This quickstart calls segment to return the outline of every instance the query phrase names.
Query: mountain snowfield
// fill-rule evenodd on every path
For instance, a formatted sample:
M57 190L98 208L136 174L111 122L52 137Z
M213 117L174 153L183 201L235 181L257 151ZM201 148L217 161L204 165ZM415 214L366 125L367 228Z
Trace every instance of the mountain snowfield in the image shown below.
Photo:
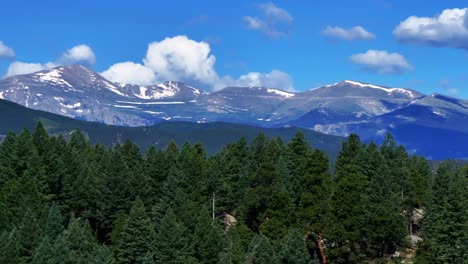
M362 138L379 140L387 131L399 135L404 144L405 137L412 136L410 129L402 136L398 129L413 126L423 127L440 134L445 131L468 135L468 101L436 94L428 95L409 89L388 87L347 80L302 92L293 93L270 87L229 87L213 92L206 92L181 82L169 81L157 85L141 86L111 82L92 70L80 65L59 67L30 74L13 76L0 80L0 99L12 101L32 109L41 110L81 120L102 122L106 124L125 126L145 126L166 121L187 121L201 123L220 121L267 127L283 127L296 126L330 134L343 136L357 132Z

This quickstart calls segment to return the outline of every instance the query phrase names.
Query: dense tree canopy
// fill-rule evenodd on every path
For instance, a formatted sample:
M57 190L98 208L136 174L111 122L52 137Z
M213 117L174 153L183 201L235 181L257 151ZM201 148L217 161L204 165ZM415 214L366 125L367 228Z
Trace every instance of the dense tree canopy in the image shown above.
M386 261L396 251L408 247L408 238L423 237L417 246L416 261L420 263L461 263L468 261L468 169L444 163L433 173L424 157L411 156L388 135L380 147L373 143L365 144L355 135L351 135L344 143L335 165L331 165L325 153L311 147L300 132L289 142L260 135L250 143L242 138L209 158L202 145L186 143L181 147L171 143L164 149L151 148L143 154L135 143L127 141L112 148L90 144L84 132L78 131L66 136L49 136L40 123L33 134L26 130L17 135L9 132L0 145L0 263L242 263L360 263Z

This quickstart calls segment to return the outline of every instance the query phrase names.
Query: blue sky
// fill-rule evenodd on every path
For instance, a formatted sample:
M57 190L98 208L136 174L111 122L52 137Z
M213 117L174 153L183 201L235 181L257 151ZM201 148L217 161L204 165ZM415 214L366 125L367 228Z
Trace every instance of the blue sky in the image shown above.
M18 1L2 2L0 20L0 76L31 71L63 64L84 63L115 81L145 84L173 79L189 82L207 90L218 89L226 85L264 85L289 90L301 91L346 79L397 87L412 88L428 94L436 92L468 99L468 11L461 1L391 1L387 0L321 1L275 1L271 2L233 1L96 1Z

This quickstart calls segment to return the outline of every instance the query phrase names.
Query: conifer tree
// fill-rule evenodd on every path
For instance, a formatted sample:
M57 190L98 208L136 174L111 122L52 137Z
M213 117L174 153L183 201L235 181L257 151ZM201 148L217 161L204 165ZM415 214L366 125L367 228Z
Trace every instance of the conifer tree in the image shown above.
M225 236L224 241L224 247L223 251L219 254L219 264L239 264L244 263L245 257L245 250L240 239L236 226L231 226Z
M162 220L158 231L154 245L155 258L158 263L170 263L181 264L186 263L186 261L194 262L193 251L186 228L178 222L173 210L170 207Z
M366 152L365 164L363 172L369 180L369 185L367 191L366 204L365 225L363 229L367 238L370 255L378 257L382 257L386 254L394 252L398 243L399 245L405 235L405 226L404 219L401 214L398 195L393 192L395 183L389 176L389 168L387 168L383 157L375 144L371 142L364 151Z
M324 153L318 150L315 150L307 156L307 167L305 173L302 177L301 184L303 190L297 212L297 222L302 231L306 234L307 240L311 242L311 247L318 253L323 248L322 241L324 233L330 224L327 218L327 213L329 209L329 198L331 191L331 178L329 173L328 160Z
M334 188L330 201L329 223L327 240L331 244L328 251L332 261L338 263L357 263L361 261L360 256L364 247L364 242L362 239L362 227L364 223L366 192L368 180L360 171L362 150L362 145L357 135L353 134L349 136L348 140L343 142L343 147L339 154L336 165Z
M117 261L120 263L141 263L150 249L154 239L155 238L153 226L141 199L138 197L134 202L128 218L118 241L116 241L117 245L116 254Z
M305 243L304 238L297 228L290 230L283 243L280 251L279 256L281 263L286 264L310 264L311 260L310 255L308 251Z
M287 145L286 150L285 159L285 163L288 173L286 180L286 185L295 204L298 204L300 201L302 192L304 188L301 184L302 179L306 173L308 167L307 162L307 157L312 153L312 149L302 133L298 131L296 134Z
M265 235L261 234L255 236L250 243L248 251L246 255L246 263L253 264L275 264L280 263L270 242L268 238Z
M219 253L223 250L223 242L222 231L220 227L214 222L210 219L208 211L204 207L199 214L192 241L195 254L195 256L200 262L205 263L217 263Z
M32 141L37 150L38 153L41 157L45 155L48 151L49 140L49 136L47 132L42 123L43 122L38 122L32 136Z
M0 263L24 263L24 261L21 257L21 247L18 232L14 227L10 232L5 231L0 234Z
M35 264L55 264L54 258L55 258L54 254L55 254L54 250L53 245L50 241L49 237L45 236L44 236L41 242L38 247L35 248L32 258L32 263Z

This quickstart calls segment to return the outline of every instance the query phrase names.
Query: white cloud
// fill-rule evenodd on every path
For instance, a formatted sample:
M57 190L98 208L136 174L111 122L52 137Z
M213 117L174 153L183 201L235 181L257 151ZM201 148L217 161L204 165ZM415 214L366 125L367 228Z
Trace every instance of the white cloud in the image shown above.
M286 73L276 70L266 73L253 72L243 75L237 79L230 76L226 76L220 77L216 71L215 67L216 57L211 53L211 49L209 44L203 41L200 42L190 39L186 36L177 36L170 38L166 38L161 41L156 41L149 44L143 63L125 62L112 65L105 71L101 73L105 78L115 82L143 85L153 84L171 80L174 81L180 81L214 90L218 90L230 86L264 86L287 90L294 90L293 85L292 78Z
M124 62L122 63L118 63L113 65L105 71L101 73L104 77L112 81L127 84L143 85L154 84L155 80L155 75L152 69L149 68L140 64L135 63L131 62Z
M37 63L29 63L17 61L15 61L9 65L6 76L18 75L21 74L27 74L31 73L48 69L56 66L58 66L50 62L45 64Z
M96 57L94 52L88 45L82 44L74 47L65 52L59 60L61 62L64 64L85 63L91 65L95 64L96 60Z
M193 81L212 86L218 80L218 76L214 68L216 57L211 53L210 45L204 41L198 42L188 38L187 36L176 36L171 38L166 38L159 42L156 41L149 44L146 56L143 61L145 66L152 69L156 75L156 78L161 81L170 80L179 80L183 79L189 81Z
M459 95L459 91L458 89L451 86L451 81L449 80L441 80L440 83L441 88L449 95L452 96L457 96Z
M285 10L276 6L270 2L269 3L259 4L258 7L260 11L260 16L245 16L244 20L248 29L260 31L269 37L273 37L273 38L285 36L289 34L293 21L293 17Z
M468 8L461 9L456 8L454 9L446 9L440 14L434 17L420 17L412 16L401 22L393 31L394 36L400 41L404 43L412 43L423 44L440 47L451 47L455 48L468 49Z
M361 65L361 68L364 70L381 74L397 74L412 70L414 69L412 65L401 55L397 53L389 53L384 50L368 50L366 53L355 54L350 57L350 60L355 63Z
M328 26L321 33L321 34L330 38L336 39L340 39L349 41L356 40L367 40L375 38L374 34L366 30L362 27L360 26L356 26L352 28L348 29L345 29L340 27L336 27Z
M288 91L294 91L293 81L290 75L281 71L277 70L273 70L269 73L251 72L241 76L235 80L229 76L225 76L220 83L221 89L227 86L246 87L264 87L275 88Z
M87 45L82 44L75 46L68 50L58 59L56 61L44 63L32 63L26 62L16 61L10 64L7 71L6 77L14 75L23 74L27 74L56 67L63 65L68 65L76 63L95 64L95 55L92 49Z
M11 58L15 56L15 54L14 50L10 47L6 46L1 40L0 43L0 58Z

